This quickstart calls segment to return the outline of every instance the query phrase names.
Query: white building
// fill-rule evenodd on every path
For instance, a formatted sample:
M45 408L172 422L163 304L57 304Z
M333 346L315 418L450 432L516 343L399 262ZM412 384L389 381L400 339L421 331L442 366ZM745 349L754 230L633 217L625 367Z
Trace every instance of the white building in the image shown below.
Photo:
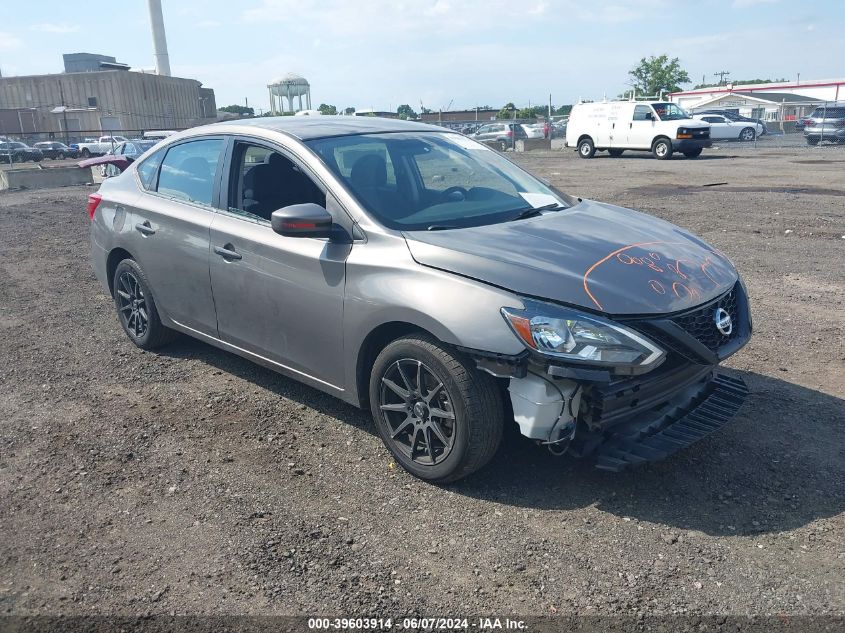
M718 86L668 94L668 98L685 109L693 112L709 109L723 109L732 110L743 116L751 116L771 121L791 121L806 115L819 104L845 101L845 78L836 80L811 80L807 81L734 85Z

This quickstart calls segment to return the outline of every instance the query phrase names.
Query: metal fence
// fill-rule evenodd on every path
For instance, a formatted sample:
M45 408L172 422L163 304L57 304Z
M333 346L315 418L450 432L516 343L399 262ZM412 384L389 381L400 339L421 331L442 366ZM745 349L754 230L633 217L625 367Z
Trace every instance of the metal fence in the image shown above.
M76 143L88 141L96 141L103 136L122 137L128 140L145 138L145 134L154 134L158 132L173 132L180 131L185 128L171 128L167 130L155 129L127 129L105 130L72 130L67 132L61 131L35 131L22 133L18 132L6 132L0 131L0 141L13 141L22 142L28 145L44 141L56 141L70 145Z

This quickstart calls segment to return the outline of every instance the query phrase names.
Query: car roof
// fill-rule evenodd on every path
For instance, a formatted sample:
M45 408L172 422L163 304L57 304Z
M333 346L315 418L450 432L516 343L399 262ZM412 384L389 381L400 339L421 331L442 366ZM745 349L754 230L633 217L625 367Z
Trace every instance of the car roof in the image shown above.
M221 122L193 129L192 131L203 129L207 131L213 130L217 126L223 126L230 130L234 128L243 128L244 132L257 128L285 133L304 141L313 139L340 136L390 132L438 132L448 131L441 127L427 124L387 118L362 116L283 116L279 117L264 117Z

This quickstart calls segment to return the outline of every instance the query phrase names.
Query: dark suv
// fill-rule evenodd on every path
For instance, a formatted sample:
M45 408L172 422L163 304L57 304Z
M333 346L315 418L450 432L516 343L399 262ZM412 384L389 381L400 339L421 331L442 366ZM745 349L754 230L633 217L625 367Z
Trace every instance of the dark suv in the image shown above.
M39 162L43 159L43 154L39 149L31 147L21 142L10 141L0 143L0 162L8 163L32 161Z
M707 109L709 110L697 111L694 114L708 114L724 116L726 118L732 121L739 122L759 123L763 128L760 136L768 134L767 126L764 120L760 119L743 116L729 110L713 109Z
M809 145L816 145L821 141L825 140L840 143L845 143L845 105L837 105L817 107L805 122L804 135Z
M512 147L516 139L525 139L527 136L524 130L519 123L510 123L493 123L481 126L472 136L474 140L488 144L493 143L497 145L503 151Z

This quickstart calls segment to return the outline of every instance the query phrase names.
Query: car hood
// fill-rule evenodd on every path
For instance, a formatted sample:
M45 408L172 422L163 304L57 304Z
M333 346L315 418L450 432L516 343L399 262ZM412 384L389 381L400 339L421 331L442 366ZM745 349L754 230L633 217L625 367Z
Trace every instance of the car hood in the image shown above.
M690 233L672 224L642 213L593 201L583 201L569 209L550 213L530 219L485 226L439 231L403 232L413 257L418 263L488 283L519 294L578 306L612 315L652 315L681 311L711 300L733 287L739 277L727 257Z

